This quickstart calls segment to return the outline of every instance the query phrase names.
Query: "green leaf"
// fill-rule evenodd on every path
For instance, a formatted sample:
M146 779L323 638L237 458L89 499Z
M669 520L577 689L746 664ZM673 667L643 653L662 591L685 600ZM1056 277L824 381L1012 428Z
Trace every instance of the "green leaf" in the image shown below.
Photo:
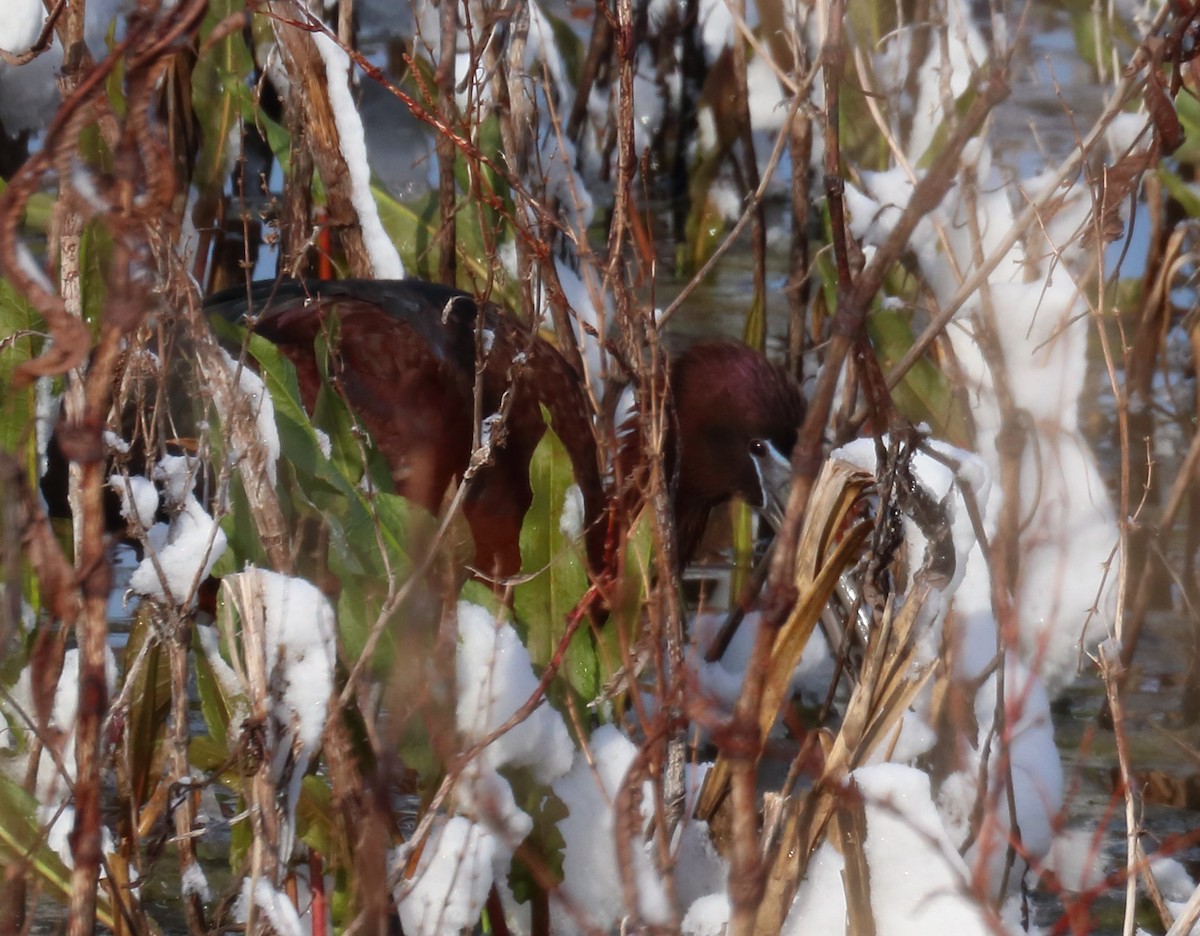
M527 854L536 856L542 869L549 872L556 881L561 881L563 876L562 865L565 844L558 826L559 822L568 816L568 810L559 797L541 785L536 783L524 771L508 771L510 781L516 803L533 821L533 827L512 862L508 882L514 897L519 903L527 903L541 888L537 878L521 858Z
M1200 161L1200 101L1192 94L1185 91L1174 99L1175 108L1185 132L1184 142L1172 155L1173 162L1193 164Z
M6 280L0 280L0 402L0 451L19 456L28 469L36 469L36 440L32 431L35 414L34 386L27 386L19 390L13 390L12 381L17 367L41 354L44 342L40 335L44 330L41 318L27 300ZM36 477L36 471L31 470L29 477Z
M965 445L969 441L964 415L946 377L928 357L922 357L908 372L891 394L898 409L914 422L928 422L934 429L936 434L958 445ZM897 310L879 308L873 311L868 320L868 335L885 372L903 357L913 343L914 337L907 317Z
M459 600L472 603L484 608L495 617L499 617L505 610L495 591L478 580L468 579L464 584L459 594Z
M210 320L214 331L227 347L239 347L245 342L248 353L271 397L280 441L279 484L285 509L291 509L294 519L318 521L325 526L331 547L345 551L346 538L341 525L349 510L348 504L365 496L357 486L361 476L361 459L356 457L357 469L350 478L323 453L316 428L304 409L294 367L275 345L259 335L248 335L241 326L215 316ZM229 538L230 549L214 571L220 573L235 571L247 562L269 565L252 525L236 521L247 516L249 508L239 479L231 487L232 511L223 519L222 526ZM340 400L331 392L323 403L326 418L339 425L348 425L351 421ZM390 478L383 469L372 469L377 484L390 486ZM216 445L220 443L220 433L212 433ZM341 438L335 429L332 436Z
M469 200L456 217L456 224L481 222L489 232L501 231L504 218L492 199L499 199L504 206L511 204L511 194L507 183L494 164L475 159L469 160L460 152L456 152L455 175L459 192L473 192L472 185L476 182L480 188L483 200ZM479 123L476 130L478 147L484 153L502 153L504 145L498 116L492 113Z
M1190 218L1200 217L1200 190L1193 184L1187 183L1175 172L1160 164L1154 171L1170 196L1178 202L1184 210L1186 216ZM1196 126L1196 131L1200 133L1200 126ZM1191 130L1188 137L1191 138Z
M334 383L330 378L329 363L333 359L338 340L336 315L328 319L328 329L317 336L314 349L322 381L318 393L312 421L329 438L330 452L328 460L337 475L348 482L352 490L361 490L364 473L370 476L373 489L390 493L393 485L390 469L381 452L370 442L360 421L333 387Z
M208 658L203 649L198 628L193 633L193 657L197 690L202 714L213 743L217 746L216 762L225 759L231 752L229 748L230 739L228 729L241 700L227 696L224 685L217 677Z
M40 824L37 819L38 804L32 795L6 777L0 774L0 865L9 868L22 865L38 878L57 899L67 903L71 894L71 872L55 852L46 845ZM108 898L101 892L97 893L97 922L113 930L116 925Z
M346 544L351 552L361 563L366 575L379 577L387 575L390 570L400 581L412 573L409 558L409 544L415 542L427 542L435 525L432 516L399 495L379 492L369 501L362 497L356 497L351 503L345 526ZM387 556L380 549L381 544Z
M587 570L580 538L568 536L563 530L562 519L568 491L575 485L571 462L564 445L548 428L533 455L530 467L530 481L534 499L524 521L520 536L523 581L514 589L514 609L525 630L525 644L535 665L544 666L551 660L565 631L567 617L578 604L588 586ZM599 673L595 654L588 631L580 627L569 645L563 673L572 687L585 699L593 699L597 693Z
M134 676L126 725L129 756L127 765L134 802L139 806L147 801L158 778L155 769L155 756L171 705L170 673L165 649L155 636L151 620L154 613L148 602L141 602L134 618L123 658L129 662L136 660L144 647L148 647L142 664Z
M766 305L763 297L756 288L751 302L747 310L743 328L743 341L750 347L760 351L765 351L766 343Z
M188 757L189 764L196 769L210 774L223 769L221 779L224 784L228 776L232 776L236 773L232 768L238 765L229 765L229 753L223 739L219 741L210 735L199 735L191 738L189 742Z
M879 131L870 110L865 86L880 88L882 81L868 75L865 79L856 72L859 62L868 70L872 69L873 54L865 54L856 61L854 56L847 54L842 71L841 90L839 101L839 147L842 164L860 170L885 170L889 164L889 153L887 141ZM873 26L868 31L873 32L882 27ZM856 8L860 4L850 4Z
M265 548L259 539L255 524L247 519L252 516L250 504L245 492L240 475L235 474L229 487L229 508L220 521L220 527L226 535L228 548L213 566L211 574L219 579L226 575L241 571L248 563L263 567L270 567L270 561ZM213 463L220 463L215 458Z
M272 399L280 440L279 487L298 524L310 523L321 528L323 550L307 557L313 574L332 573L342 584L339 600L339 631L350 660L358 659L386 598L389 574L399 584L412 574L411 553L431 541L437 523L428 513L387 489L391 487L391 473L381 455L363 435L359 424L339 395L324 385L318 394L315 418L310 420L302 403L295 368L279 349L260 335L247 335L244 328L215 316L212 325L228 346L244 342ZM256 535L246 524L235 523L232 517L245 516L244 496L236 483L233 487L233 508L226 528L230 539L231 571L261 552ZM335 330L318 338L314 353L324 376L337 335ZM392 656L391 636L380 645L373 667L386 667ZM367 451L367 469L373 481L371 494L363 489L363 449ZM317 427L328 437L331 456L325 456L318 440Z
M254 843L254 834L253 825L249 818L243 818L242 821L234 822L230 828L230 837L228 855L230 869L236 874L246 867L251 849ZM244 797L239 797L236 808L238 813L243 815L246 811L247 805Z
M702 268L722 241L726 230L726 223L716 200L712 195L711 188L725 157L725 150L717 149L699 154L693 163L689 187L690 209L685 223L683 243L678 245L676 251L676 266L681 277L690 277Z
M374 185L372 189L384 228L400 253L409 275L436 278L438 259L436 247L436 235L440 225L437 191L411 203L396 200L380 187ZM492 259L501 243L511 240L512 235L501 228L491 228L492 236L485 240L480 225L480 211L459 211L456 217L459 286L468 291L488 286L492 300L514 309L519 308L519 293L514 284L505 282L497 263Z
M739 498L731 502L729 506L731 518L732 534L733 566L731 582L731 596L740 596L752 569L755 540L756 514L744 501Z
M45 192L34 192L27 200L22 224L38 232L43 234L48 230L53 219L53 213L57 202L56 198ZM0 177L0 195L5 192L8 186L4 179Z
M573 88L578 86L587 50L581 38L567 20L556 15L547 9L542 9L541 14L549 22L553 35L553 42L563 60L566 70L566 76Z
M338 629L347 660L353 664L362 656L371 628L382 608L384 598L382 589L365 587L364 575L344 574L341 578L342 588L338 596L337 609ZM385 646L381 646L381 652L390 656L391 640L385 638Z
M204 50L193 68L191 87L193 109L201 129L203 142L195 173L195 182L202 189L221 186L238 144L233 135L243 120L254 122L256 110L248 83L253 70L253 59L241 29L228 31L214 42L207 42L216 28L231 16L244 12L244 0L210 0L200 31L200 46Z
M262 336L251 334L248 341L248 352L257 365L259 374L271 396L280 437L281 457L302 479L318 479L347 494L353 490L353 484L333 466L330 460L323 454L314 425L304 408L294 367L276 346Z
M297 836L311 849L322 855L328 864L343 866L351 865L349 848L342 830L343 825L327 781L314 775L307 775L302 780L301 791L296 811Z
M638 642L643 610L647 595L647 584L654 579L654 525L650 511L642 510L636 519L633 528L625 535L625 547L617 577L614 603L607 622L597 633L597 653L600 670L600 684L605 686L627 662L625 653Z
M1099 67L1101 59L1110 60L1116 39L1112 32L1111 20L1103 12L1099 12L1090 4L1080 4L1070 15L1070 27L1075 37L1075 52L1079 54L1080 59L1095 68ZM1104 65L1110 65L1107 60Z
M107 297L107 275L112 253L113 241L111 232L104 222L98 219L85 225L80 241L79 256L80 274L82 282L82 307L83 319L87 323L94 339L98 335Z

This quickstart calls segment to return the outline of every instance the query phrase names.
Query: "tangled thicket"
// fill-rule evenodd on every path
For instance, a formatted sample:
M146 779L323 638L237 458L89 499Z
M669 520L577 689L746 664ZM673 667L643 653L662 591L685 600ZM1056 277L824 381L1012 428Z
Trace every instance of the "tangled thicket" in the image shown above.
M1091 10L1075 17L1079 50L1105 91L1092 126L1069 125L1077 145L1041 174L1002 169L986 138L1032 12L996 4L985 34L965 3L608 3L554 10L532 3L414 4L403 37L359 51L352 0L315 10L296 0L143 0L87 45L83 4L55 3L30 55L5 55L0 91L43 56L61 57L60 105L36 137L5 138L0 216L0 544L4 776L0 778L0 929L23 930L51 898L68 904L70 932L249 929L384 932L396 914L407 932L656 929L689 933L1093 930L1096 901L1123 890L1122 926L1132 932L1140 880L1164 928L1187 933L1189 881L1164 861L1191 841L1167 840L1152 864L1140 834L1144 787L1130 752L1125 680L1139 632L1168 571L1193 609L1195 525L1170 533L1193 496L1195 407L1167 356L1192 341L1194 319L1177 308L1192 276L1197 9L1182 1L1127 21ZM629 523L612 569L589 578L570 508L570 460L551 434L534 455L521 577L496 590L466 577L461 486L433 518L391 493L370 440L333 386L307 414L290 364L262 338L204 316L202 296L259 275L397 277L401 271L453 284L537 318L590 387L597 439L615 455L618 388L637 392L644 511ZM749 259L739 324L748 344L777 349L810 391L786 517L761 560L749 511L731 510L735 611L692 620L672 561L663 330L710 285L731 247ZM1125 864L1106 880L1068 878L1051 847L1072 806L1050 722L1050 699L1079 675L1102 681L1113 732L1114 808L1126 817ZM383 94L426 183L416 196L369 177L360 112ZM39 496L55 395L74 524L52 523ZM1084 390L1112 399L1112 485L1107 484L1079 424ZM113 559L122 554L139 598L114 658ZM106 499L116 493L138 555L116 552L106 530ZM504 412L477 413L476 466L502 436ZM1162 437L1184 440L1187 456L1155 459ZM1058 901L1032 920L1027 895L1036 889Z

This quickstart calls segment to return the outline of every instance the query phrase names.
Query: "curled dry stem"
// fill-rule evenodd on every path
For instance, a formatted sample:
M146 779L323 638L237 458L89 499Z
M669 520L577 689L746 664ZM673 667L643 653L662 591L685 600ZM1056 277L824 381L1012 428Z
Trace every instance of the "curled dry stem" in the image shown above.
M860 274L844 293L839 288L839 307L833 323L833 335L827 350L826 362L809 403L807 414L793 456L794 481L789 498L788 508L779 533L779 543L769 585L774 597L768 603L776 622L786 610L786 585L795 553L802 517L823 457L822 440L842 366L865 322L871 301L881 287L887 271L899 259L918 223L937 207L954 182L965 146L978 134L991 110L1008 97L1004 64L994 65L984 82L983 92L975 99L924 177L919 181L891 233Z

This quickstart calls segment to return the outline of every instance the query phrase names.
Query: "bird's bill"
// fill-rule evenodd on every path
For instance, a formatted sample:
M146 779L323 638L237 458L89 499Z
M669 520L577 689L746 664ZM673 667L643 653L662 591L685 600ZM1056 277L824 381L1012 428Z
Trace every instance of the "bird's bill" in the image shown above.
M789 459L785 456L769 441L766 445L767 451L765 455L754 459L754 463L761 489L760 511L774 529L778 530L782 523L790 491L792 479L792 467Z

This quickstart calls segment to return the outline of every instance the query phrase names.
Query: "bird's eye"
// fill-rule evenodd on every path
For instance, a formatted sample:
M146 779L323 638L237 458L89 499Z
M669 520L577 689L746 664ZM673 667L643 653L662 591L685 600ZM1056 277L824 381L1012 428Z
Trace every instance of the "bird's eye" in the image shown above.
M753 458L765 458L768 453L768 447L766 442L761 439L752 439L749 445L749 452Z

